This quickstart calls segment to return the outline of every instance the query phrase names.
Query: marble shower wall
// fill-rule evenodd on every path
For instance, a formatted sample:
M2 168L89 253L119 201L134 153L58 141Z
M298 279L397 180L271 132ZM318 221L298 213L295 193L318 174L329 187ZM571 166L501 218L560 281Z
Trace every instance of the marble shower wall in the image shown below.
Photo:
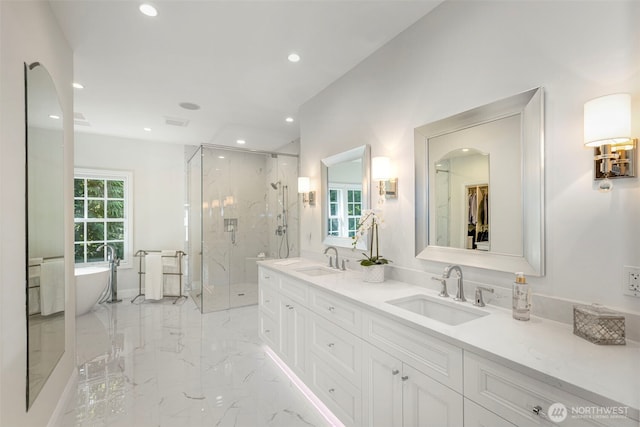
M203 312L248 304L257 303L257 269L256 260L263 254L268 257L277 257L282 239L276 233L278 226L283 224L283 195L282 188L286 185L287 228L289 256L297 256L299 221L297 195L298 157L281 155L276 156L240 151L233 151L203 147L202 164L202 306ZM286 245L279 251L282 257L286 257ZM278 190L274 190L270 184L279 182Z
M297 192L298 158L281 154L267 159L268 171L267 193L269 250L265 254L270 258L287 258L287 243L289 248L288 257L295 257L299 256L298 238L299 234L299 196ZM275 232L283 223L283 206L286 206L286 234L282 237ZM270 183L280 183L277 191L271 187ZM284 201L282 187L286 187L284 194Z

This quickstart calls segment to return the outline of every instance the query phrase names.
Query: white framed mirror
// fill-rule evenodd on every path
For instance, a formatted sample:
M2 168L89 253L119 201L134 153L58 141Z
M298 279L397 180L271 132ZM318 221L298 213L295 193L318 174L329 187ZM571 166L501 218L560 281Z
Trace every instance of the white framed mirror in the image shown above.
M330 246L346 247L351 248L353 239L359 222L362 211L370 208L370 145L364 145L339 153L321 160L322 180L322 198L323 243ZM358 240L356 248L361 249L366 249L368 235Z
M543 134L544 104L542 88L538 88L415 128L416 230L416 258L508 272L521 271L533 276L544 276L544 147Z

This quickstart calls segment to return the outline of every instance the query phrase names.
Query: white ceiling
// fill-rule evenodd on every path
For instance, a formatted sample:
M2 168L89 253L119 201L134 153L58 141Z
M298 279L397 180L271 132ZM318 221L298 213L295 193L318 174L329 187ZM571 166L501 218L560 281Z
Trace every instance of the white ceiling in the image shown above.
M137 11L141 1L119 0L50 0L54 12L74 52L74 79L86 87L75 91L75 111L82 114L90 126L76 124L76 131L110 135L136 139L186 144L213 143L223 145L236 145L236 139L245 139L249 149L273 150L300 137L298 123L285 123L287 115L297 120L297 113L301 105L439 4L442 0L346 1L334 0L298 1L281 1L153 0L159 15L152 19ZM165 118L189 120L187 128L165 125ZM182 102L191 102L202 106L199 111L190 111L177 106ZM286 58L293 51L298 52L303 59L295 65ZM143 131L144 127L152 128L151 132Z

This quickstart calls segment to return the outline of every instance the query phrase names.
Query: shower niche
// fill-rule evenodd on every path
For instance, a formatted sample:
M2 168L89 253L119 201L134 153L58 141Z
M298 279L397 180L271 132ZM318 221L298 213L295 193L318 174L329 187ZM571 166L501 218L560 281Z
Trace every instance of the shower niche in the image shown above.
M285 258L299 256L298 234L299 215L297 197L298 156L293 155L256 152L202 145L187 161L187 184L188 188L187 217L187 239L188 259L187 288L203 313L248 305L257 304L258 288L257 261L270 258Z

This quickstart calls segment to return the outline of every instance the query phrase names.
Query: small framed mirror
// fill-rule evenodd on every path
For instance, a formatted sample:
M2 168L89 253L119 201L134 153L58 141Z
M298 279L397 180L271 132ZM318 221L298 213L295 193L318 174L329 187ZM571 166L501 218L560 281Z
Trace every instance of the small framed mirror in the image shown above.
M370 195L369 191L370 173L370 146L363 145L321 160L322 180L322 199L323 243L327 245L351 248L361 215L362 211L370 208ZM356 248L361 249L366 249L368 235L363 238L359 239Z
M416 211L416 258L509 272L522 271L529 275L544 276L544 239L543 92L541 87L431 123L415 129Z

